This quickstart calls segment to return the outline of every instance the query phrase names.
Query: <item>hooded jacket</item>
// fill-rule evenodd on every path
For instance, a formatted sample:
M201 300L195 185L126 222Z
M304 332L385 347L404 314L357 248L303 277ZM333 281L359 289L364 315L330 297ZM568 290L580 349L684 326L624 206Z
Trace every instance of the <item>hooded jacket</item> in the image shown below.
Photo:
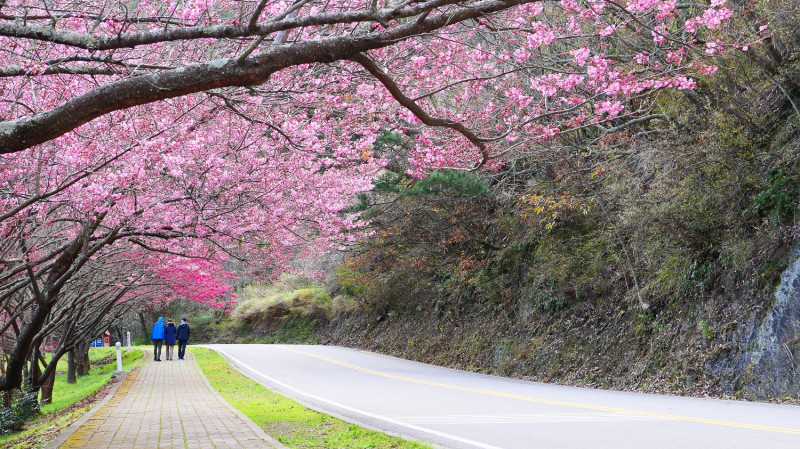
M177 329L173 321L167 323L165 330L165 344L170 345L174 345L176 342L176 337Z
M151 340L163 340L165 337L165 330L164 319L163 317L159 317L157 322L154 325L151 334Z
M183 341L187 341L189 340L190 332L190 326L185 322L181 322L177 327L177 340Z

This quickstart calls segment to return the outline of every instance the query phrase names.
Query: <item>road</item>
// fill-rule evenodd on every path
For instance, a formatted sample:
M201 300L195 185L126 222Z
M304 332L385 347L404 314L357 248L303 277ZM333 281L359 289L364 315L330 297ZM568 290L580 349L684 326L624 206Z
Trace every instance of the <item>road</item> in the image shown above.
M587 389L529 382L453 370L362 351L332 346L276 345L207 345L236 364L242 371L266 386L316 409L350 421L445 448L462 449L514 449L589 448L593 449L656 448L739 448L800 449L800 407L796 406L666 396Z

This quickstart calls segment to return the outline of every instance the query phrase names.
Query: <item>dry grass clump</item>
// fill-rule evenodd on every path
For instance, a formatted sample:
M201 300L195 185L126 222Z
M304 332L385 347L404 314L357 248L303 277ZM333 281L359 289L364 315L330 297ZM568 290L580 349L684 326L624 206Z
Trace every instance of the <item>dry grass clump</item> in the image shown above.
M305 284L303 286L296 278L283 278L279 283L268 284L254 283L242 289L239 295L239 302L233 313L233 318L239 322L253 325L259 323L269 322L276 324L292 318L321 321L329 319L332 309L332 302L330 294L322 287Z

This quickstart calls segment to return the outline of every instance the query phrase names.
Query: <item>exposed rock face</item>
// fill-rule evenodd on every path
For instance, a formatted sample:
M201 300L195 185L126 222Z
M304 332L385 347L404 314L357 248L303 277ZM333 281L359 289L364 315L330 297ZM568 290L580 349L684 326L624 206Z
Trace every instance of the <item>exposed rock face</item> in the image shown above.
M748 363L742 383L748 392L758 397L769 397L796 396L800 395L800 331L800 248L795 248L794 255L796 259L782 275L780 285L776 291L774 307L766 316L754 334Z

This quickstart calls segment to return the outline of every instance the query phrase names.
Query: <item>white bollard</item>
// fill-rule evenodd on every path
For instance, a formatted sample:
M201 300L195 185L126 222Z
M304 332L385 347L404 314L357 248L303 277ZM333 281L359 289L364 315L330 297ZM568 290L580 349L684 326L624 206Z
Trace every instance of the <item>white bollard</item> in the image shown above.
M127 333L127 348L130 349L131 349L131 335L129 330Z
M117 371L121 372L123 367L122 366L121 345L121 344L122 343L118 342L114 345L116 346L117 366Z

